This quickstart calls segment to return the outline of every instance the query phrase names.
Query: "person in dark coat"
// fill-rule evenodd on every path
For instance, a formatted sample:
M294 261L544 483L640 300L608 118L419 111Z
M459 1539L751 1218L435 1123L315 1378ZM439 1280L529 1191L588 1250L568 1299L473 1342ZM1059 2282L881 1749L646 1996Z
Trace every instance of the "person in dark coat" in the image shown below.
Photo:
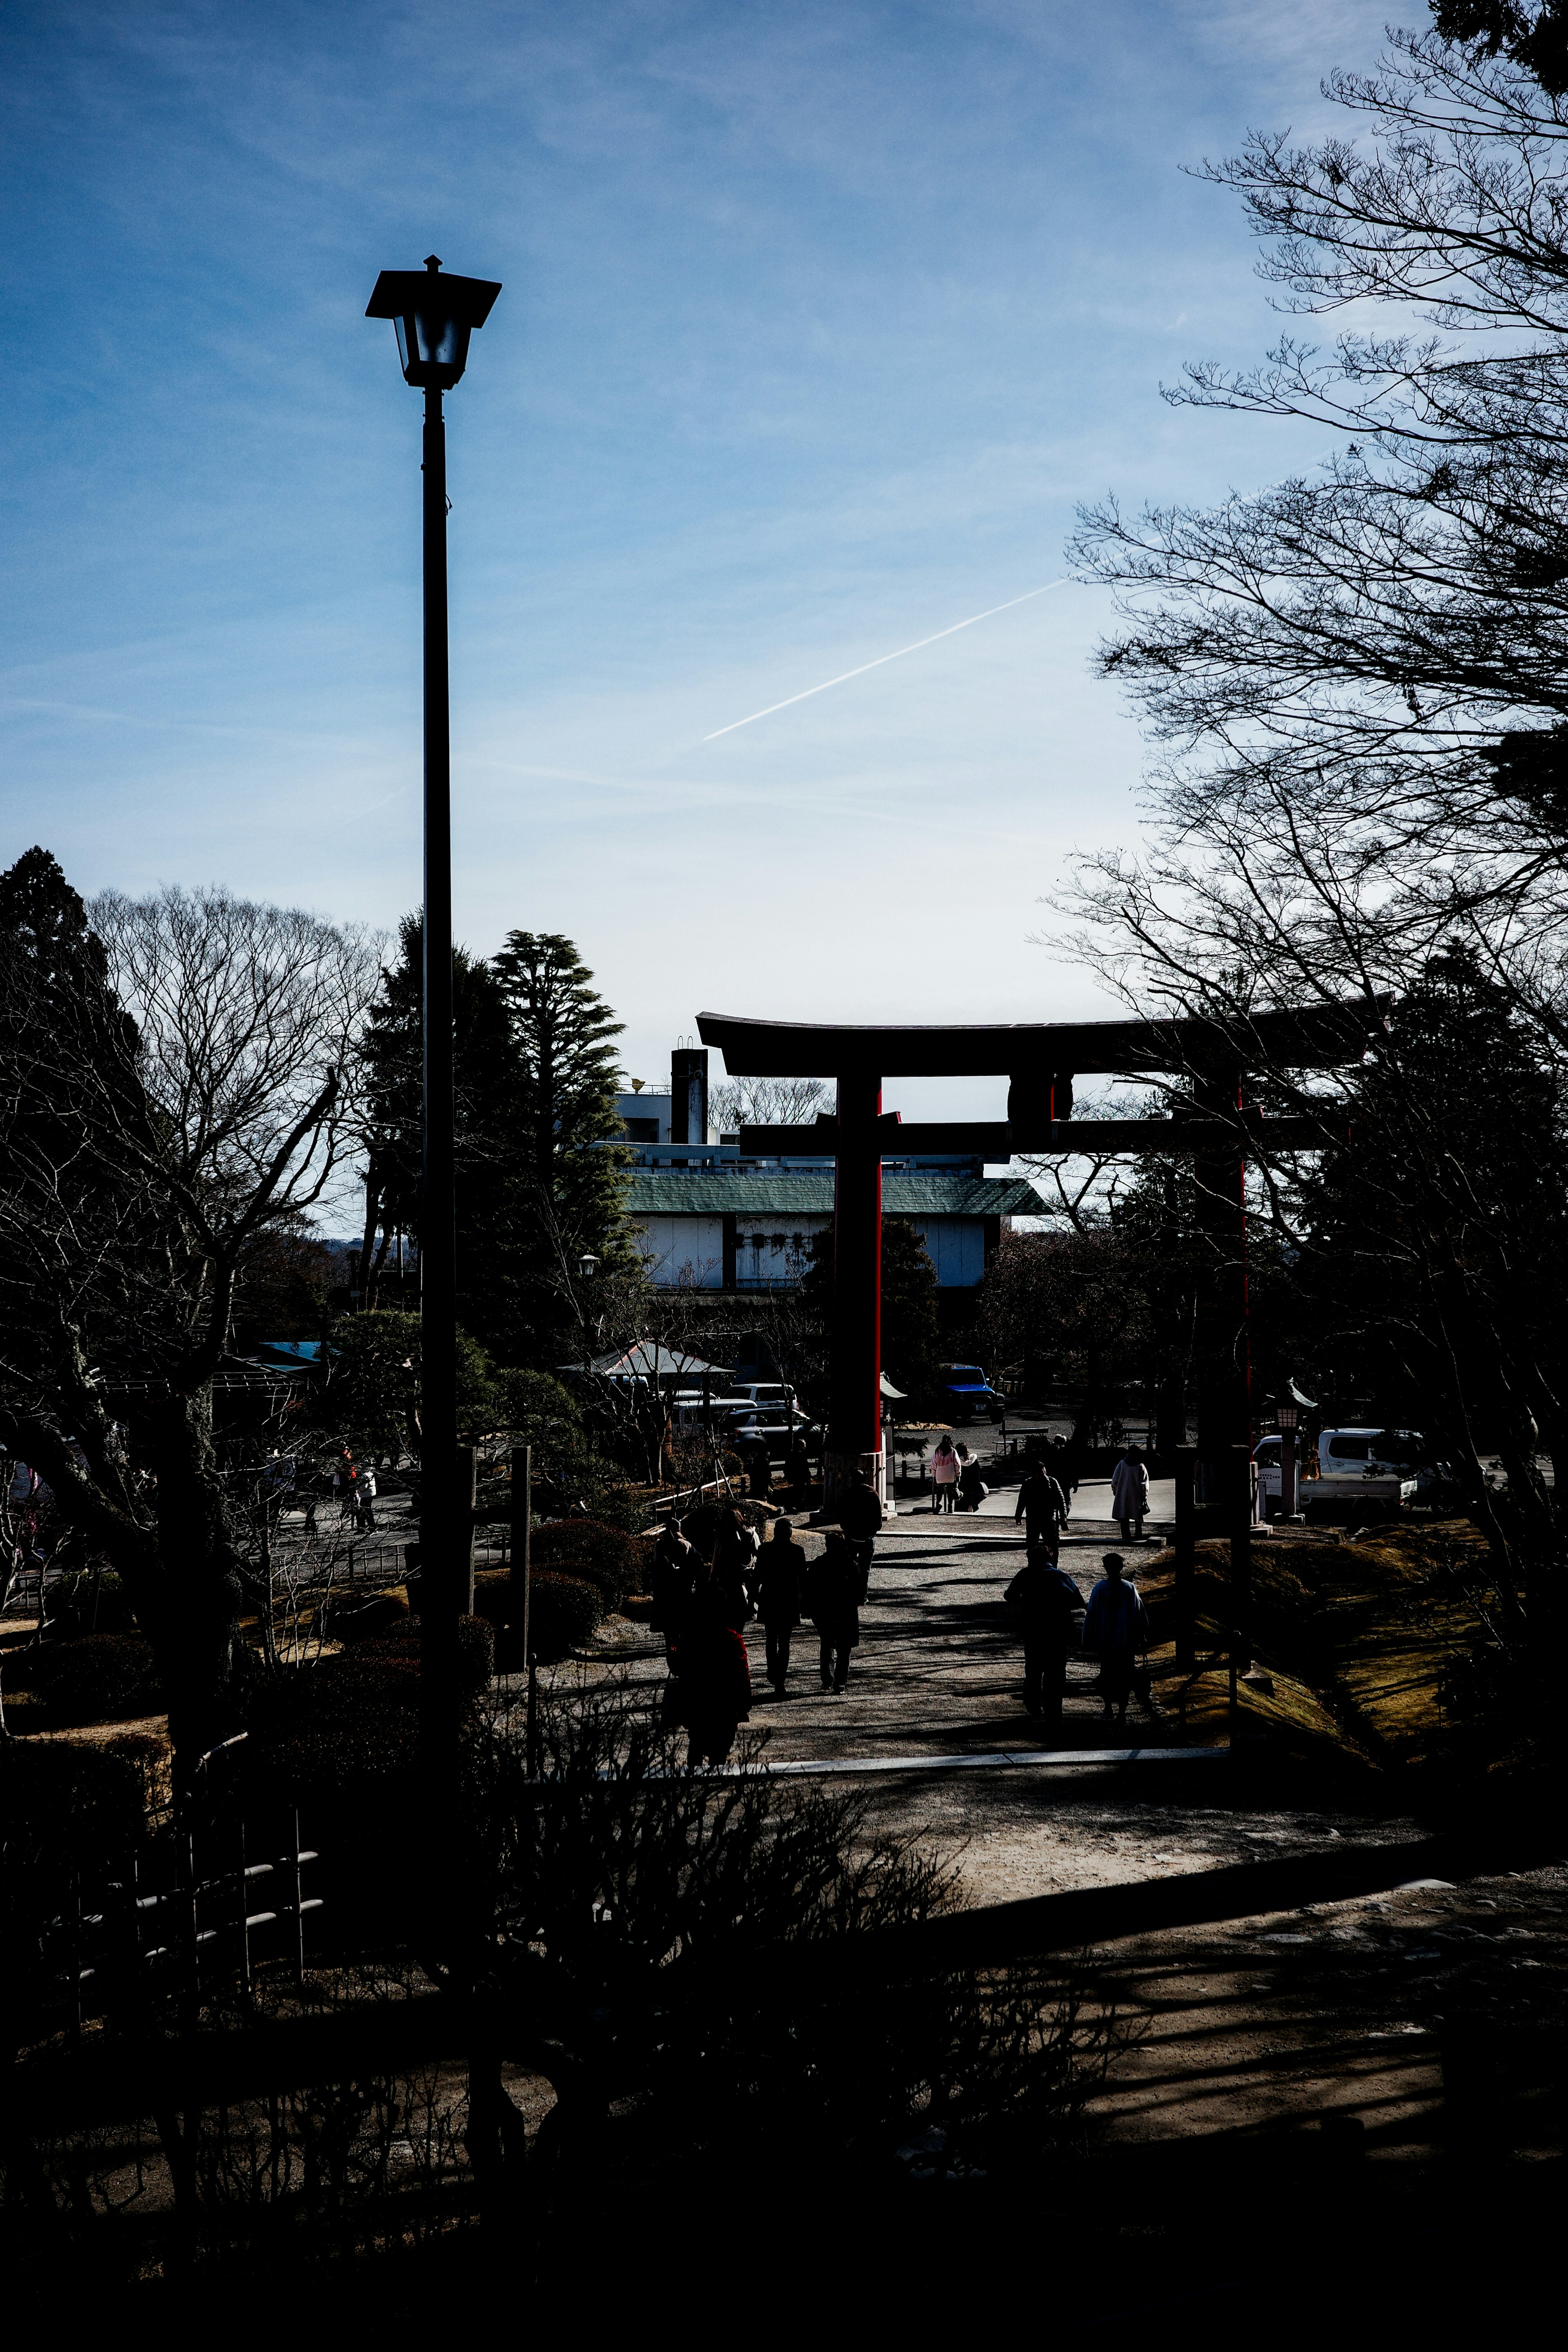
M749 1719L752 1693L746 1647L742 1634L728 1621L728 1602L711 1573L696 1593L687 1624L677 1645L680 1712L689 1732L689 1767L723 1763L730 1754L740 1722Z
M843 1536L849 1545L859 1574L858 1602L865 1601L874 1555L875 1538L883 1526L883 1507L866 1473L857 1469L852 1475L839 1501L838 1518Z
M966 1511L978 1511L987 1491L980 1463L976 1456L961 1448L963 1462L959 1478L960 1507Z
M819 1664L823 1691L841 1696L848 1679L851 1654L859 1642L858 1605L863 1594L859 1568L848 1541L841 1535L828 1534L822 1557L808 1570L807 1607L819 1636Z
M758 1559L755 1587L759 1617L764 1628L767 1676L777 1696L785 1695L793 1632L801 1622L805 1559L788 1519L778 1518Z
M1059 1552L1060 1531L1069 1517L1068 1502L1060 1484L1039 1459L1035 1460L1020 1486L1014 1521L1025 1521L1026 1542L1030 1554L1045 1553L1054 1564Z
M785 1457L785 1480L792 1497L792 1507L798 1507L806 1500L811 1484L810 1456L804 1437L796 1436L791 1442Z
M772 1461L770 1449L766 1438L758 1433L746 1440L742 1454L747 1469L750 1494L754 1498L766 1500L770 1496L772 1485Z
M668 1661L684 1627L697 1585L700 1565L698 1554L672 1513L666 1518L656 1543L650 1577L653 1605L649 1619L650 1627L664 1633Z
M1072 1644L1074 1614L1082 1604L1074 1580L1057 1567L1043 1549L1033 1550L1006 1590L1005 1599L1017 1612L1024 1640L1025 1702L1026 1712L1042 1717L1047 1727L1059 1730L1068 1650Z
M1148 1619L1141 1596L1125 1577L1125 1563L1121 1554L1111 1553L1103 1556L1104 1577L1091 1591L1083 1630L1083 1647L1097 1654L1100 1663L1100 1685L1106 1718L1115 1706L1118 1721L1124 1725L1136 1654L1148 1645Z
M757 1540L737 1507L721 1514L712 1559L713 1582L722 1600L727 1622L739 1633L754 1613L753 1584L756 1571Z

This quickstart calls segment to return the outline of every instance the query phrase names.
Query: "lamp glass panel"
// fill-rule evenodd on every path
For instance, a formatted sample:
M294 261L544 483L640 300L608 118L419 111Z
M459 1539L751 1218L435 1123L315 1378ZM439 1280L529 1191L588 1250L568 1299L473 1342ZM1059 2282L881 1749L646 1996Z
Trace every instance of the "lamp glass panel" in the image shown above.
M448 306L444 302L416 309L413 314L420 362L447 369L461 367L465 358L468 330L453 316Z

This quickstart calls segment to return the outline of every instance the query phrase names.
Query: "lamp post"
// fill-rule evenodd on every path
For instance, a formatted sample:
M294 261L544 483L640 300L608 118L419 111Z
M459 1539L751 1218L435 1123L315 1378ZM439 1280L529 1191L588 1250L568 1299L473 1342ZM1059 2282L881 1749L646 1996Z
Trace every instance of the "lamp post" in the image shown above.
M1293 1520L1298 1513L1297 1455L1297 1434L1300 1419L1300 1409L1293 1396L1289 1396L1279 1402L1276 1417L1281 1441L1281 1478L1279 1515L1282 1520Z
M501 288L496 283L445 275L433 254L421 271L382 271L364 315L395 321L403 375L409 385L423 391L424 814L422 1168L419 1249L421 1344L421 1611L424 1724L427 1743L444 1742L445 1716L456 1706L457 1618L464 1605L458 1583L472 1533L458 1522L456 1262L450 773L444 393L456 385L465 371L471 331L484 323Z

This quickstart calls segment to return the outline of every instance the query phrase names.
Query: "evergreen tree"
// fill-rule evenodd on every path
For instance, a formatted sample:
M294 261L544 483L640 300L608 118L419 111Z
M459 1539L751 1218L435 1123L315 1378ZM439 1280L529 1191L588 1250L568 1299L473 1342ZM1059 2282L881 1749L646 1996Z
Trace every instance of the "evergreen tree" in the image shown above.
M464 1326L487 1340L493 1326L486 1308L493 1295L496 1253L501 1243L507 1191L508 1114L514 1096L510 1029L500 986L489 965L456 946L453 961L458 1314ZM394 1229L418 1239L422 1115L423 929L419 916L408 915L400 925L398 961L384 971L364 1038L366 1198L361 1285L361 1307L369 1312L377 1307L377 1280Z
M593 976L572 942L562 936L513 930L491 965L510 1024L510 1094L506 1111L508 1241L500 1261L492 1313L500 1350L509 1362L546 1369L583 1343L584 1308L577 1266L584 1253L598 1257L604 1276L632 1272L637 1262L623 1212L625 1153L613 1144L622 1130L616 1103L620 1076L615 1044L623 1028L592 985Z

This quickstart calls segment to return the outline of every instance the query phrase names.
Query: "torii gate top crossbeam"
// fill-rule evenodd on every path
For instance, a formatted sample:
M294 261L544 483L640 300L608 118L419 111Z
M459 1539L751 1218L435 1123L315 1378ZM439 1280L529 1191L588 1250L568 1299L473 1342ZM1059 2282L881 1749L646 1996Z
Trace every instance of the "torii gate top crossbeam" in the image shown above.
M999 1075L1062 1071L1084 1074L1176 1072L1219 1063L1235 1066L1329 1067L1358 1062L1379 1024L1378 1009L1364 1002L1268 1012L1231 1024L1200 1018L1051 1024L899 1025L777 1023L703 1012L697 1019L703 1045L720 1049L731 1076L881 1076Z

